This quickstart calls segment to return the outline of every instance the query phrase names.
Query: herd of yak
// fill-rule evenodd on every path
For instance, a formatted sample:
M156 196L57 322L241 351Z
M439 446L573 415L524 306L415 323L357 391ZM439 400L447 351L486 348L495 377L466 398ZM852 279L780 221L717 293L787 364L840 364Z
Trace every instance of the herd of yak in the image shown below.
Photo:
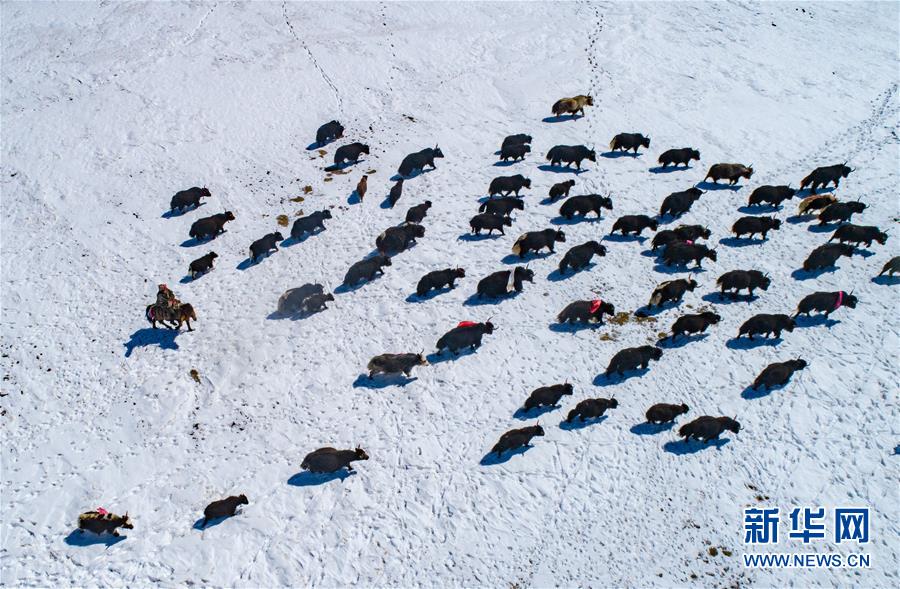
M807 190L797 212L802 216L817 214L820 225L838 224L830 240L812 251L802 266L807 273L833 266L840 256L852 256L860 245L884 244L888 236L876 227L851 224L851 217L866 210L865 203L840 201L832 194L815 192L848 177L852 170L845 163L817 168L801 181L799 190L785 186L759 186L749 195L748 206L771 211ZM685 268L690 262L700 267L704 259L717 260L717 251L699 241L710 239L710 230L701 225L683 225L659 231L659 221L682 217L704 193L698 186L666 196L657 215L628 215L617 218L611 232L639 236L646 230L653 232L652 249L666 266ZM351 265L340 287L346 291L373 280L393 263L391 258L411 247L426 231L422 224L432 203L427 201L409 208L405 222L382 232L374 242L378 253ZM531 180L519 174L494 178L470 225L472 234L505 234L504 228L511 227L513 211L525 209L519 192L531 188ZM794 331L796 316L817 312L827 316L842 307L855 308L858 299L848 292L815 292L800 300L795 315L756 314L741 325L737 337L780 337L782 331ZM568 220L614 209L611 197L594 194L568 196L577 182L569 180L552 185L545 203L551 204L563 199L558 214ZM477 283L475 297L493 299L514 295L534 280L534 272L524 265L487 275ZM278 312L285 315L306 315L323 310L335 297L319 284L307 284L284 292L278 302ZM437 354L475 351L495 329L494 323L463 321L437 340ZM307 454L300 467L312 473L353 472L352 462L369 459L364 449L340 450L326 446ZM435 160L445 156L437 145L405 156L398 169L398 178L389 191L387 202L391 208L401 199L404 180L436 167ZM716 282L722 297L736 298L746 289L750 301L756 289L767 290L771 279L758 269L726 271ZM663 355L662 347L646 345L619 351L611 358L604 376L609 378L647 367ZM737 433L742 425L728 416L701 416L679 428L679 436L709 444L726 430ZM611 302L598 299L573 301L556 316L559 324L602 324L604 315L616 314ZM400 374L409 377L414 367L429 364L422 353L379 354L368 362L369 378ZM549 228L521 234L511 251L521 259L545 249L554 254L556 245L567 241L563 230ZM699 287L693 278L681 278L660 283L653 291L645 310L636 311L638 317L655 307L679 305L685 293ZM415 296L422 298L448 291L467 274L463 268L445 268L426 273L415 286ZM558 263L559 274L589 269L592 258L606 255L606 247L594 240L570 247ZM574 387L569 382L536 388L523 403L522 413L558 408L562 397L573 395ZM787 384L794 372L806 368L807 362L798 358L768 365L754 381L751 389L769 389ZM583 145L556 145L545 155L551 166L580 169L585 161L596 162L596 152ZM722 319L712 311L679 316L667 337L673 339L702 333ZM498 456L528 446L534 437L545 435L540 424L506 431L488 454ZM782 224L773 217L755 215L739 218L731 228L736 238L760 236L764 240ZM130 519L100 510L81 514L79 529L116 534L117 527L132 528ZM596 420L619 405L615 398L587 398L570 410L565 422ZM231 211L196 220L188 232L196 240L212 239L224 231L225 223L236 219ZM711 166L704 180L727 180L731 186L754 175L753 166L721 162ZM296 240L325 230L325 221L333 217L327 209L296 219L289 234ZM505 137L499 151L500 161L523 161L531 151L531 136L521 134ZM658 403L645 411L648 424L668 424L690 409L685 403ZM551 111L560 120L584 116L584 107L594 105L590 95L557 100ZM238 507L249 502L244 494L213 502L205 510L201 528L211 519L234 515ZM337 148L330 171L358 163L370 147L357 141ZM690 161L700 161L700 152L692 147L666 150L657 158L660 166L690 167ZM196 187L176 193L169 204L173 213L197 207L201 198L211 196L209 189ZM611 140L610 149L636 153L650 147L650 138L638 133L620 133ZM278 249L276 244L285 238L275 231L249 244L251 263ZM321 147L343 137L344 126L332 120L318 129L315 143ZM217 253L211 252L190 263L189 274L193 280L211 269ZM886 262L879 275L900 272L900 256ZM367 176L362 177L355 194L361 202L367 190Z

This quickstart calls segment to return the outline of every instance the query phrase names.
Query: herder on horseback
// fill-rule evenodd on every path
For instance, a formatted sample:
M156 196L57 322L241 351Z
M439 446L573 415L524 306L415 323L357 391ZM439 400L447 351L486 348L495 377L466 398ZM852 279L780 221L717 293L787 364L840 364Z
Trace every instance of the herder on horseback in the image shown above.
M156 303L146 307L145 316L155 330L157 321L169 329L180 329L182 323L187 323L188 331L194 331L189 323L191 319L196 320L196 314L190 304L180 302L166 284L159 284ZM173 328L169 323L175 324Z

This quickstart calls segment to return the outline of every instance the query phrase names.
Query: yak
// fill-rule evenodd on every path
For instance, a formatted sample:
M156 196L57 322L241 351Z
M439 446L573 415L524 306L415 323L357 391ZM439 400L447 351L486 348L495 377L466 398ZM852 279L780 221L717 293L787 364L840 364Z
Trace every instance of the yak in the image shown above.
M737 433L740 431L741 427L737 421L728 417L723 417L702 416L682 426L679 430L679 436L683 437L686 441L692 438L702 441L707 444L712 440L717 440L722 433L727 430Z
M679 266L686 266L689 261L695 261L697 269L702 267L702 259L707 258L713 261L717 261L717 255L715 250L701 244L682 242L670 244L662 254L662 258L665 265L670 266L674 265Z
M855 251L854 247L850 245L841 243L827 243L814 249L803 263L803 270L808 272L826 268L833 267L840 256L851 257Z
M354 470L351 463L355 461L368 460L369 457L364 450L358 447L354 450L340 450L330 447L324 447L307 454L301 464L301 468L310 472L319 474L326 473L333 473L346 468L351 474Z
M729 180L729 185L735 185L740 178L743 177L749 180L753 173L752 163L749 167L741 164L731 163L719 163L711 166L705 179L712 178L713 182L717 183L719 179L725 179Z
M559 264L559 270L560 274L565 274L568 268L578 271L588 266L593 256L605 256L607 252L606 248L597 241L593 240L570 248L564 255Z
M693 187L684 191L674 192L668 195L662 202L659 213L660 217L666 216L679 217L688 212L692 206L705 192L695 187Z
M855 310L859 298L843 291L835 292L816 292L805 297L799 302L794 318L802 314L810 316L813 311L819 312L823 312L827 318L833 312L842 307L847 307Z
M116 537L121 536L116 529L120 527L126 529L134 529L127 512L122 517L104 510L97 511L90 511L80 514L78 520L78 529L82 534L85 530L101 536L105 531Z
M824 225L830 223L837 222L841 223L848 222L854 213L860 213L867 208L867 205L861 202L856 201L852 202L837 202L829 205L818 215L819 225Z
M836 239L841 243L850 243L855 244L857 248L863 243L870 248L873 241L877 241L879 244L884 245L888 237L886 233L881 231L876 226L861 226L852 224L840 225L829 240L830 242Z
M239 505L247 505L249 502L246 495L242 494L237 496L230 496L221 500L211 502L204 510L204 518L200 525L201 528L205 528L208 522L215 519L234 516Z
M749 296L753 297L753 291L758 288L766 291L770 285L771 279L761 271L755 270L733 270L723 274L717 279L717 283L721 288L721 292L723 296L729 291L734 291L729 293L732 298L736 298L740 290L749 289Z
M801 215L813 214L815 211L819 211L838 201L835 195L827 194L809 196L803 199L798 206L798 214Z
M640 147L650 148L650 138L646 137L639 133L619 133L613 137L609 145L611 151L621 150L626 152L632 149L635 155Z
M277 243L284 240L283 235L279 232L274 232L268 234L252 243L249 248L249 256L252 262L256 262L261 257L273 250L278 251Z
M362 280L369 281L373 280L377 274L384 274L383 267L392 265L390 258L385 255L377 255L370 258L362 260L353 264L344 277L343 284L346 287L354 286Z
M584 106L593 106L593 98L589 95L576 95L578 96L562 98L555 102L552 108L552 114L556 116L561 116L565 114L570 114L575 115L580 112L583 117L584 113Z
M506 270L496 272L489 275L478 282L476 292L477 297L497 298L508 295L512 292L522 292L524 281L533 283L534 275L534 271L521 266L517 266L514 271ZM512 285L509 284L512 278ZM509 289L511 285L513 290Z
M402 161L397 171L401 177L407 177L411 175L413 171L419 169L424 170L425 166L431 166L432 169L437 169L434 160L438 158L444 158L444 154L436 144L435 148L427 148L420 151L407 155Z
M425 227L418 224L410 223L388 228L376 238L375 246L379 253L386 255L399 253L404 251L409 248L411 244L415 243L417 238L423 237L425 233Z
M553 185L549 191L549 202L553 203L561 197L568 197L570 190L575 184L575 180L570 179Z
M200 240L212 237L224 232L224 226L226 222L235 220L235 216L230 210L225 212L199 219L192 224L189 231L189 237Z
M402 177L397 180L395 184L390 188L388 198L389 207L393 208L397 202L398 202L402 195L404 179Z
M659 403L651 406L647 411L645 415L647 422L653 424L659 424L668 423L674 421L679 415L687 413L689 409L688 405L684 404L675 404Z
M309 215L296 219L292 226L290 234L293 239L298 240L307 233L312 234L326 229L324 223L325 219L332 219L332 214L328 209L314 212Z
M219 256L214 252L212 251L207 254L193 261L189 265L189 274L192 280L198 275L205 273L213 268L213 260Z
M368 145L359 142L355 142L350 144L339 147L335 152L334 157L334 162L335 166L342 166L345 162L358 163L359 159L362 154L370 155L370 149Z
M305 314L312 314L328 308L326 303L335 300L333 294L327 293L316 293L318 294L313 294L304 299L301 305L301 312Z
M658 222L647 215L627 215L619 218L614 224L610 232L610 236L616 231L620 231L624 235L632 234L637 235L641 235L642 231L648 228L652 231L658 230Z
M572 423L577 416L582 423L589 419L594 419L603 416L606 410L618 407L618 401L614 398L609 399L603 398L592 398L580 401L575 408L570 411L566 419L566 423Z
M675 280L663 282L655 288L648 303L648 307L660 306L670 301L678 303L683 299L685 292L695 290L699 284L695 280L682 278Z
M432 206L431 200L426 200L426 201L410 208L406 213L405 222L409 224L419 224L426 217L428 209Z
M516 145L528 144L532 143L532 136L525 134L513 134L515 135L510 135L504 138L501 146L501 150L507 146Z
M524 200L520 198L508 196L495 199L488 200L481 204L479 208L479 212L500 215L506 217L510 217L513 210L524 210Z
M487 229L490 235L495 230L499 231L501 235L505 235L504 226L512 226L512 221L510 217L492 213L481 213L474 216L470 221L470 225L472 233L480 235L481 231Z
M480 346L483 335L493 333L495 329L494 325L490 322L479 323L464 321L457 326L446 333L438 340L436 345L437 353L441 354L445 348L450 351L452 355L457 356L460 350L468 348L474 350Z
M447 286L450 288L455 288L455 280L465 277L465 270L462 268L447 268L447 269L430 272L421 278L418 283L416 289L417 296L421 297L426 295L430 290L435 289L439 290Z
M596 152L583 145L557 145L550 149L545 157L553 166L557 166L564 162L567 168L571 167L572 162L576 164L576 169L581 170L581 162L586 159L596 163Z
M896 256L891 259L885 263L882 269L877 276L881 276L887 273L892 277L896 273L900 272L900 256Z
M705 239L709 239L711 235L711 231L706 227L699 225L680 225L674 229L677 236L684 241L695 241L701 238Z
M511 158L513 161L524 160L526 154L531 153L531 147L526 144L514 144L510 145L502 146L500 157L501 161L507 161Z
M847 178L853 170L845 164L841 164L817 168L801 181L800 187L801 191L810 185L810 194L815 194L816 189L820 186L827 187L829 183L834 183L836 189L839 185L840 178Z
M799 359L782 362L769 364L758 376L753 382L752 389L757 391L761 386L767 391L776 386L781 386L787 383L795 371L801 370L806 368L808 364L805 360L798 358Z
M490 453L495 454L499 457L506 451L512 450L529 445L532 438L538 436L544 436L544 431L541 426L536 425L508 431L501 436L499 440L493 447Z
M658 163L664 168L673 163L676 167L682 163L685 167L689 167L689 160L700 160L700 152L691 148L680 148L678 149L671 149L664 152L658 157Z
M367 191L367 183L368 175L363 175L359 181L356 187L356 193L361 203L364 198Z
M761 334L767 337L773 333L776 339L781 337L781 332L785 330L792 333L796 324L792 318L784 314L757 314L746 321L740 326L738 336L740 337L746 334L751 341L754 335Z
M605 373L606 378L614 373L622 376L624 372L637 369L639 367L645 370L648 366L651 359L658 361L662 355L662 349L654 346L645 345L637 347L624 349L614 355L610 361Z
M527 412L535 408L547 406L556 407L563 396L571 396L573 393L573 385L567 382L566 383L540 387L531 392L529 396L523 404L523 410Z
M527 232L518 238L512 248L512 252L523 259L531 250L537 252L545 247L548 248L550 253L555 253L554 246L555 242L566 242L565 235L563 231L550 228L542 231Z
M662 230L655 234L651 243L651 251L657 251L660 247L664 247L674 243L687 241L678 236L675 230Z
M388 353L375 356L368 362L367 367L369 371L369 378L371 379L378 374L396 374L403 373L406 377L410 377L412 369L416 366L427 366L430 364L422 353L410 353L392 354Z
M573 302L568 305L558 314L557 319L560 324L570 323L596 323L603 324L603 315L606 314L611 316L615 314L615 309L613 305L596 298L595 300L580 300Z
M613 206L611 198L595 194L573 196L564 201L559 210L560 215L570 221L575 215L586 216L591 212L596 213L598 219L601 217L601 209L612 210Z
M170 202L170 211L183 210L190 207L196 207L200 205L200 199L203 197L211 197L211 192L205 187L194 187L177 192L172 198Z
M721 320L721 316L712 312L707 311L696 314L688 314L680 317L673 323L671 339L673 341L680 335L699 333L705 332L710 325L718 324Z
M748 206L757 206L765 203L775 207L780 207L784 200L792 199L796 194L797 190L784 185L778 186L765 185L755 189L749 197Z
M489 185L489 195L492 197L498 194L505 196L514 193L518 196L521 189L526 188L531 188L531 180L520 174L510 176L502 176L494 178Z
M291 315L299 312L303 312L306 306L305 303L306 299L315 295L323 295L324 291L324 285L308 283L302 286L285 291L278 300L277 309L278 314L283 315Z
M316 144L321 146L327 142L343 137L343 133L345 129L338 121L334 120L324 124L317 130L316 137Z
M732 226L732 231L738 239L743 235L748 235L751 240L757 233L761 234L763 240L767 239L767 233L771 230L778 230L781 226L781 221L773 217L762 217L746 216L738 219Z

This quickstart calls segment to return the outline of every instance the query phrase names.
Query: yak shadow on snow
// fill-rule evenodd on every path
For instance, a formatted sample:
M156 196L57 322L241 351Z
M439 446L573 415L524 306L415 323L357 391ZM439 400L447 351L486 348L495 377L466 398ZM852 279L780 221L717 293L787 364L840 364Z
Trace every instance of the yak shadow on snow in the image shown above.
M499 456L494 452L490 452L483 457L479 463L483 466L489 466L502 464L510 460L514 456L522 454L534 447L530 444L525 446L510 450L505 451Z
M560 216L556 216L550 220L550 224L563 226L570 225L575 225L581 223L597 223L606 219L603 217L599 217L575 216L570 219Z
M708 448L714 448L718 449L730 442L730 438L714 440L707 443L696 440L686 440L670 441L663 445L663 449L667 452L678 455L694 454Z
M653 267L654 271L664 274L675 274L689 272L687 273L697 274L706 272L705 268L694 266L689 268L686 266L670 266L666 265L661 262L657 262Z
M724 246L731 247L745 247L755 245L763 245L767 240L759 238L749 238L727 237L719 239L719 243Z
M769 346L770 347L774 347L783 342L782 338L769 338L757 337L751 341L748 337L736 337L726 341L726 347L733 350L746 350Z
M744 302L748 303L758 299L757 295L750 296L749 294L723 295L719 290L705 294L701 298L705 301L715 304L727 305Z
M823 326L829 329L841 322L838 320L832 319L824 314L818 314L814 316L798 315L795 319L795 324L797 328L803 328Z
M681 302L676 303L673 301L667 301L663 304L652 307L645 305L635 310L634 315L641 318L659 315L667 310L676 308L680 306Z
M585 322L573 323L564 323L554 322L549 325L549 329L556 333L575 333L589 329L596 329L605 325L602 323L589 323Z
M742 185L739 184L735 185L722 184L714 183L704 181L695 185L695 187L705 191L712 191L727 190L736 191L741 189Z
M832 233L843 223L832 223L818 224L819 223L811 225L807 228L807 231L818 234L825 233Z
M147 327L135 331L131 336L129 341L124 344L126 348L125 357L130 357L135 348L148 346L157 345L162 349L177 350L179 347L174 339L180 334L180 330L164 328L157 328Z
M473 242L495 239L503 237L505 235L498 233L491 233L483 232L479 234L474 234L470 232L465 232L467 233L460 234L457 239L462 241Z
M509 167L514 165L518 163L525 163L524 160L515 161L517 160L508 161L510 160L504 161L501 160L494 163L493 166L498 167Z
M556 123L568 121L572 121L577 120L584 117L584 115L572 114L568 114L564 115L556 115L543 118L541 122L548 123Z
M357 190L354 189L350 194L347 199L347 203L350 205L358 204L362 203L362 199L360 199Z
M407 377L401 373L388 375L382 374L371 378L366 374L360 374L352 385L355 388L381 389L393 386L403 387L417 380L417 377Z
M797 214L797 215L790 216L785 219L786 222L794 225L803 223L811 221L815 219L815 215L809 214L801 215Z
M528 420L536 419L545 414L559 409L562 405L555 405L551 406L544 406L536 407L526 410L521 407L514 412L513 417L516 419L525 421Z
M608 419L608 415L604 415L582 421L580 417L576 418L571 422L569 422L562 420L559 424L560 429L567 431L575 431L601 423Z
M782 210L784 206L776 206L769 204L764 204L760 205L744 205L737 208L737 211L749 215L754 215L759 216L777 212Z
M169 219L172 218L177 218L183 216L188 213L194 211L198 209L206 204L205 202L201 202L195 206L188 208L177 210L171 209L164 212L161 216L161 218Z
M623 383L624 382L631 378L637 378L642 376L649 372L649 368L644 368L627 371L623 376L613 373L608 376L604 373L598 374L593 380L593 384L596 386L611 386Z
M617 159L623 157L630 157L633 159L640 157L643 153L635 153L628 151L609 151L599 154L603 157L609 159Z
M215 518L208 520L204 527L203 523L206 518L202 517L196 520L192 526L192 528L196 530L203 531L209 528L214 527L233 517L234 516L224 516Z
M557 282L566 280L574 277L583 272L588 272L596 266L597 264L593 262L584 267L579 269L568 268L564 274L558 268L552 271L548 274L547 279L552 282Z
M108 548L127 539L125 535L116 536L106 533L98 535L92 532L85 531L75 528L63 541L70 546L86 547L100 544L104 545Z
M404 181L409 180L428 173L434 171L434 168L430 168L428 169L418 169L414 171L410 174L406 176L400 176L399 172L390 177L390 180L395 182L401 179L404 179Z
M303 233L300 237L289 236L279 244L279 248L288 248L297 245L301 244L307 240L311 237L318 235L325 231L321 229L311 233L307 232Z
M546 164L538 166L538 169L545 172L564 173L569 173L577 175L589 171L585 168L579 169L568 166L554 165Z
M410 294L405 300L406 302L413 303L422 303L430 300L444 294L451 292L454 288L447 286L439 289L431 289L425 294L421 296L415 293Z
M333 172L340 171L361 163L364 163L368 160L360 159L356 161L345 161L340 164L333 164L325 167L323 171L329 172Z
M788 385L784 384L785 385L777 385L767 389L765 387L761 387L758 389L754 389L752 385L748 386L742 391L740 396L746 400L753 400L763 398L770 395L771 393L782 389Z
M681 167L679 166L658 166L649 168L649 172L656 174L665 174L674 172L679 171L684 171L688 170L693 169L692 166Z
M619 243L623 243L638 242L642 244L649 238L639 235L631 235L617 234L611 233L602 237L602 241L609 241Z
M443 351L442 353L434 352L428 355L426 358L429 364L437 364L450 361L455 361L464 357L475 353L477 351L470 348L465 349L460 351L455 355L448 351Z
M878 276L871 279L871 283L872 282L879 285L890 286L900 284L900 276L895 276L881 275L883 276Z
M811 189L804 189L802 190L798 190L794 197L802 199L812 195ZM816 195L820 195L826 193L833 193L836 187L830 186L828 187L819 187L817 190Z
M838 268L837 266L831 266L831 267L816 269L818 270L809 271L799 268L795 270L791 273L792 278L799 281L813 279L817 278L822 275L835 272Z
M357 473L355 471L350 472L345 469L341 469L332 473L314 473L307 471L303 471L290 477L287 482L288 485L301 487L322 485L335 480L342 482L347 478Z
M656 424L648 422L643 422L635 425L630 428L631 433L644 436L649 435L655 435L666 431L670 431L675 425L675 421L669 421L671 422L660 424Z
M211 239L201 240L191 237L180 244L181 247L192 248L212 241Z
M302 320L324 312L327 308L316 310L309 312L301 312L299 311L291 313L281 313L277 310L272 312L266 316L266 320L286 320L288 319L294 321Z
M463 303L464 306L477 306L494 305L502 303L504 301L511 299L516 298L520 293L514 291L504 296L498 297L483 297L475 293L469 296Z
M502 263L507 265L524 264L536 260L540 260L555 255L556 252L549 252L549 251L538 253L531 251L524 258L516 254L509 254L505 256L501 260Z
M700 333L702 334L686 335L680 335L673 340L671 337L664 338L657 341L656 346L665 349L675 349L680 348L688 344L706 339L710 335L706 333Z

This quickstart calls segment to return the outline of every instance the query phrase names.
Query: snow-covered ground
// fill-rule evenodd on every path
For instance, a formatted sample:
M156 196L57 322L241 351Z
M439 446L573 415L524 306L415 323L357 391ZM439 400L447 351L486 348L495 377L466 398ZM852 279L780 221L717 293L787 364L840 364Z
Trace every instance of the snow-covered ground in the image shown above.
M833 3L118 3L95 3L2 3L2 418L2 584L9 586L571 586L898 586L898 282L871 280L898 249L898 3ZM565 248L604 235L621 214L655 213L665 195L701 182L710 163L754 163L755 175L736 190L710 190L681 221L709 224L719 260L692 274L701 285L682 304L647 319L568 333L550 329L556 314L570 301L598 296L625 312L641 308L656 284L673 276L644 254L648 241L605 240L610 253L589 270L559 281L553 272ZM848 161L855 170L834 194L870 205L854 222L886 229L891 239L815 277L794 274L808 253L831 235L793 217L797 199L775 214L786 223L764 243L733 244L728 230L756 185L798 183L813 167ZM870 569L791 571L744 569L743 510L750 507L861 506L874 509ZM465 305L478 279L503 267L519 233L551 226L559 207L540 204L550 185L574 175L538 169L551 145L584 143L603 152L614 133L640 131L653 139L639 157L600 157L578 176L572 193L611 193L616 209L600 221L564 225L568 240L555 254L530 261L537 277L520 296L496 304ZM350 264L372 252L375 237L425 198L434 202L417 247L396 257L383 278L337 297L329 310L301 321L269 318L281 292L310 281L337 288ZM477 353L415 369L409 384L359 379L370 356L386 352L432 352L437 338L461 320L491 318L498 328ZM756 312L790 313L806 293L853 288L861 304L787 333L777 345L734 345L738 326ZM724 317L705 337L669 347L645 374L610 383L598 377L615 351L656 341L680 313L712 308ZM494 175L527 174L534 184L506 237L476 241L460 239ZM539 419L547 435L498 464L480 462L502 432L536 422L513 416L532 388L569 379L576 394ZM278 228L276 216L332 210L326 231L247 267L249 242ZM343 481L296 477L304 454L320 446L358 446L371 456ZM195 332L150 331L142 314L163 281L199 313ZM97 506L131 514L135 528L119 543L70 536L79 513ZM769 271L773 285L751 302L724 304L710 294L720 273L741 267ZM702 414L737 416L744 429L708 449L676 443L678 426ZM396 209L380 206L403 155L438 143L446 156L434 170L408 181ZM741 396L763 366L799 356L811 363L785 387L759 399ZM407 300L421 274L457 264L468 272L456 289L423 302ZM579 399L614 396L620 403L601 423L568 430L558 424ZM193 528L207 502L239 492L251 499L238 516L202 531ZM692 409L673 429L651 434L639 426L647 407L658 402L686 402ZM183 246L193 220L228 209L238 218L211 244ZM371 155L344 175L325 176L336 146L358 140L372 145ZM576 121L543 122L556 98L591 93L596 105ZM533 151L523 164L493 166L503 135L531 133ZM183 216L164 216L172 193L194 185L210 187L213 197ZM650 173L663 149L699 148L703 159L684 171ZM319 152L308 148L319 125L335 117L347 126L345 138ZM219 253L216 270L194 282L184 280L188 263L211 249ZM369 194L362 205L348 199L361 174L370 169ZM820 542L814 551L859 552L861 547ZM795 541L782 541L778 551L812 550Z

